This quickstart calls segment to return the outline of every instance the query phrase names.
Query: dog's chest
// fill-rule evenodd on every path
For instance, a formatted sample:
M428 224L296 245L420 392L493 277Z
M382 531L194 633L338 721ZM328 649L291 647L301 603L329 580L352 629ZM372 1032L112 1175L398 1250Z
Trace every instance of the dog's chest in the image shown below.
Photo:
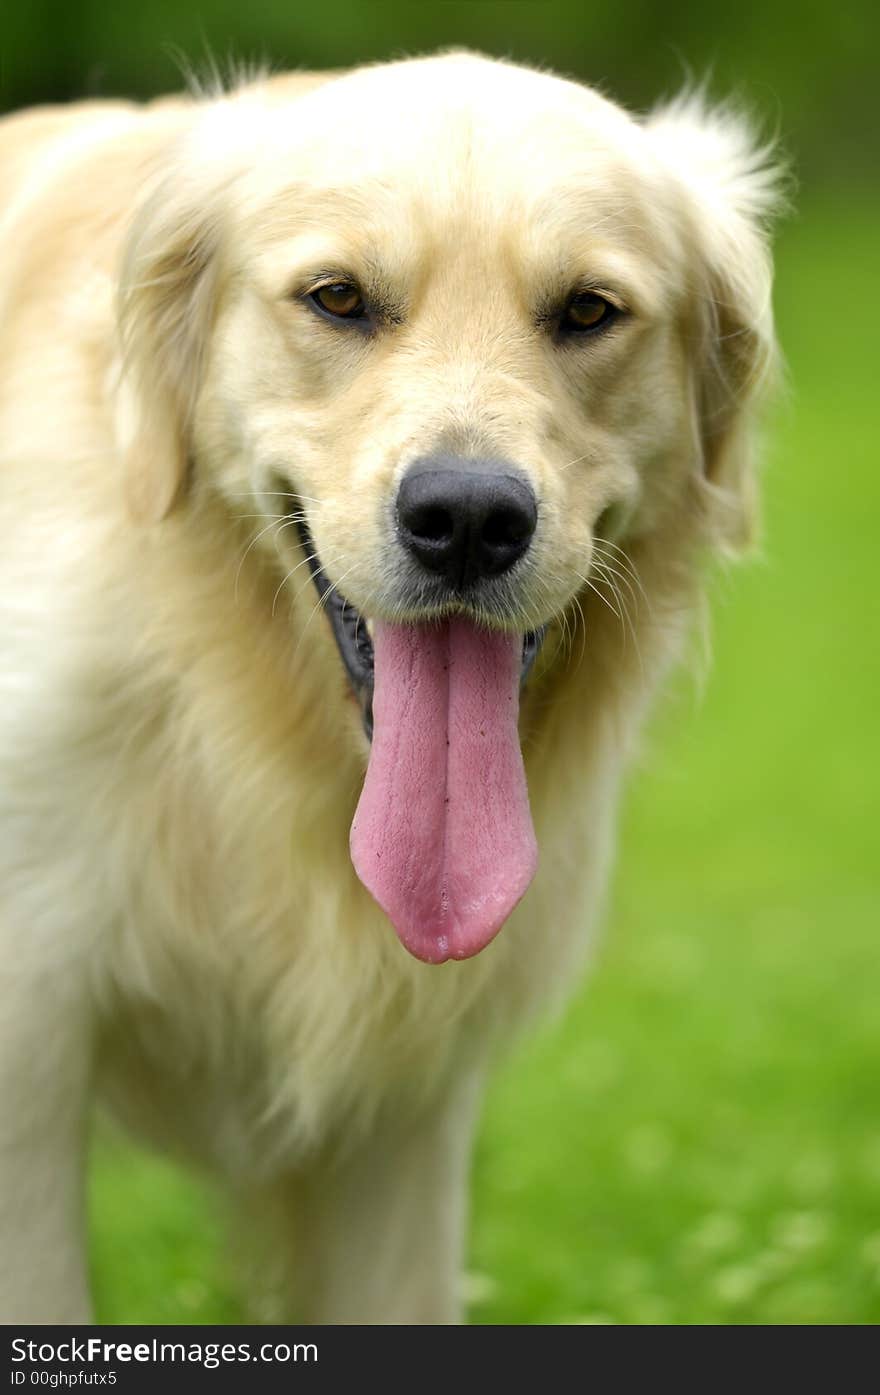
M337 858L313 858L310 875L296 878L296 893L259 906L248 904L243 874L236 889L201 870L198 907L162 923L174 890L154 876L150 882L150 901L117 934L100 992L105 1005L100 1069L108 1099L127 1125L164 1146L181 1150L228 1174L254 1177L293 1167L313 1148L340 1131L366 1126L379 1107L423 1098L473 1053L486 1035L489 1014L480 1007L491 985L499 1003L504 994L504 954L442 969L418 963L405 952L385 919Z

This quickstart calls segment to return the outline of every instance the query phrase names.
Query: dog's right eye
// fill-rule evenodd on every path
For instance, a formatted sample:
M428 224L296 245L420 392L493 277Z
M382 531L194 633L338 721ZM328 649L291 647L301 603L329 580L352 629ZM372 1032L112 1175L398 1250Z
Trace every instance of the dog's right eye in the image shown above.
M604 327L620 314L619 308L604 297L589 291L583 291L572 296L567 305L559 326L563 332L579 334L589 334Z
M366 308L359 288L352 282L339 281L319 287L309 294L309 298L322 313L336 319L347 320L360 320L366 316Z

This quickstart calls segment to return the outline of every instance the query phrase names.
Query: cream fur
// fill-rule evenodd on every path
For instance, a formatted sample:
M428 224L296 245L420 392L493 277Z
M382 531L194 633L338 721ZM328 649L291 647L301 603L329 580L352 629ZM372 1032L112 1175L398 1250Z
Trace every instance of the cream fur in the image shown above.
M739 121L686 101L640 124L600 96L566 81L473 56L454 54L336 75L275 78L217 98L35 110L0 122L0 529L0 827L0 1312L7 1322L88 1319L82 1216L87 1123L95 1089L135 1131L212 1169L251 1213L267 1212L293 1315L319 1321L454 1321L469 1141L481 1080L493 1049L569 985L588 948L610 856L617 785L652 690L674 656L699 593L699 557L707 544L741 541L750 521L752 412L773 354L765 218L775 199L772 168ZM382 503L412 457L440 447L513 457L531 474L542 516L512 624L554 623L523 704L522 736L542 863L535 883L497 940L474 960L431 968L410 958L352 873L346 838L368 754L342 668L291 531L271 526L283 487L300 495L328 573L366 615L396 613ZM405 306L402 325L376 346L322 323L289 294L318 265L366 276L375 260ZM571 351L534 326L533 305L588 274L633 312L614 334Z

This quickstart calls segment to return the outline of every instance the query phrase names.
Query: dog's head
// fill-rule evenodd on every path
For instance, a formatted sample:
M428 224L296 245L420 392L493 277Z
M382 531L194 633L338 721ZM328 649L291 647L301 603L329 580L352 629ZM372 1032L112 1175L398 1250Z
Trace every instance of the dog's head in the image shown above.
M334 621L340 655L369 720L374 639L387 648L386 672L395 675L394 728L400 728L404 692L430 689L420 727L441 700L435 670L472 673L461 699L470 726L510 700L509 683L526 670L544 632L589 588L624 564L618 551L640 538L662 537L673 551L704 537L739 543L748 533L751 511L749 429L755 396L773 356L769 260L761 222L773 199L774 177L740 123L685 101L642 123L577 84L466 54L361 69L289 102L258 87L219 101L199 116L139 215L131 236L122 288L123 324L142 422L129 451L130 496L137 514L158 521L184 496L191 473L240 515L245 491L264 520L291 523L265 533L294 587L311 571ZM511 829L490 836L482 860L499 858ZM451 933L432 957L473 952ZM509 749L496 731L491 760L505 770ZM403 763L422 784L428 764L410 754ZM507 772L500 802L515 802L516 773ZM521 822L514 821L523 865L529 860Z

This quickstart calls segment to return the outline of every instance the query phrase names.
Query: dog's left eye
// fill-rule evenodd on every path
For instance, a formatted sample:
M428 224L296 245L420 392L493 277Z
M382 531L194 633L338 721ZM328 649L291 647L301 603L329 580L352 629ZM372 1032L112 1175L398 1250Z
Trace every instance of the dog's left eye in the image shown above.
M600 295L590 292L578 292L570 299L560 320L560 329L565 332L583 333L597 330L607 324L619 314L617 307Z
M355 283L341 281L319 287L310 293L309 298L322 312L336 319L349 320L359 320L366 316L366 308L360 291Z

